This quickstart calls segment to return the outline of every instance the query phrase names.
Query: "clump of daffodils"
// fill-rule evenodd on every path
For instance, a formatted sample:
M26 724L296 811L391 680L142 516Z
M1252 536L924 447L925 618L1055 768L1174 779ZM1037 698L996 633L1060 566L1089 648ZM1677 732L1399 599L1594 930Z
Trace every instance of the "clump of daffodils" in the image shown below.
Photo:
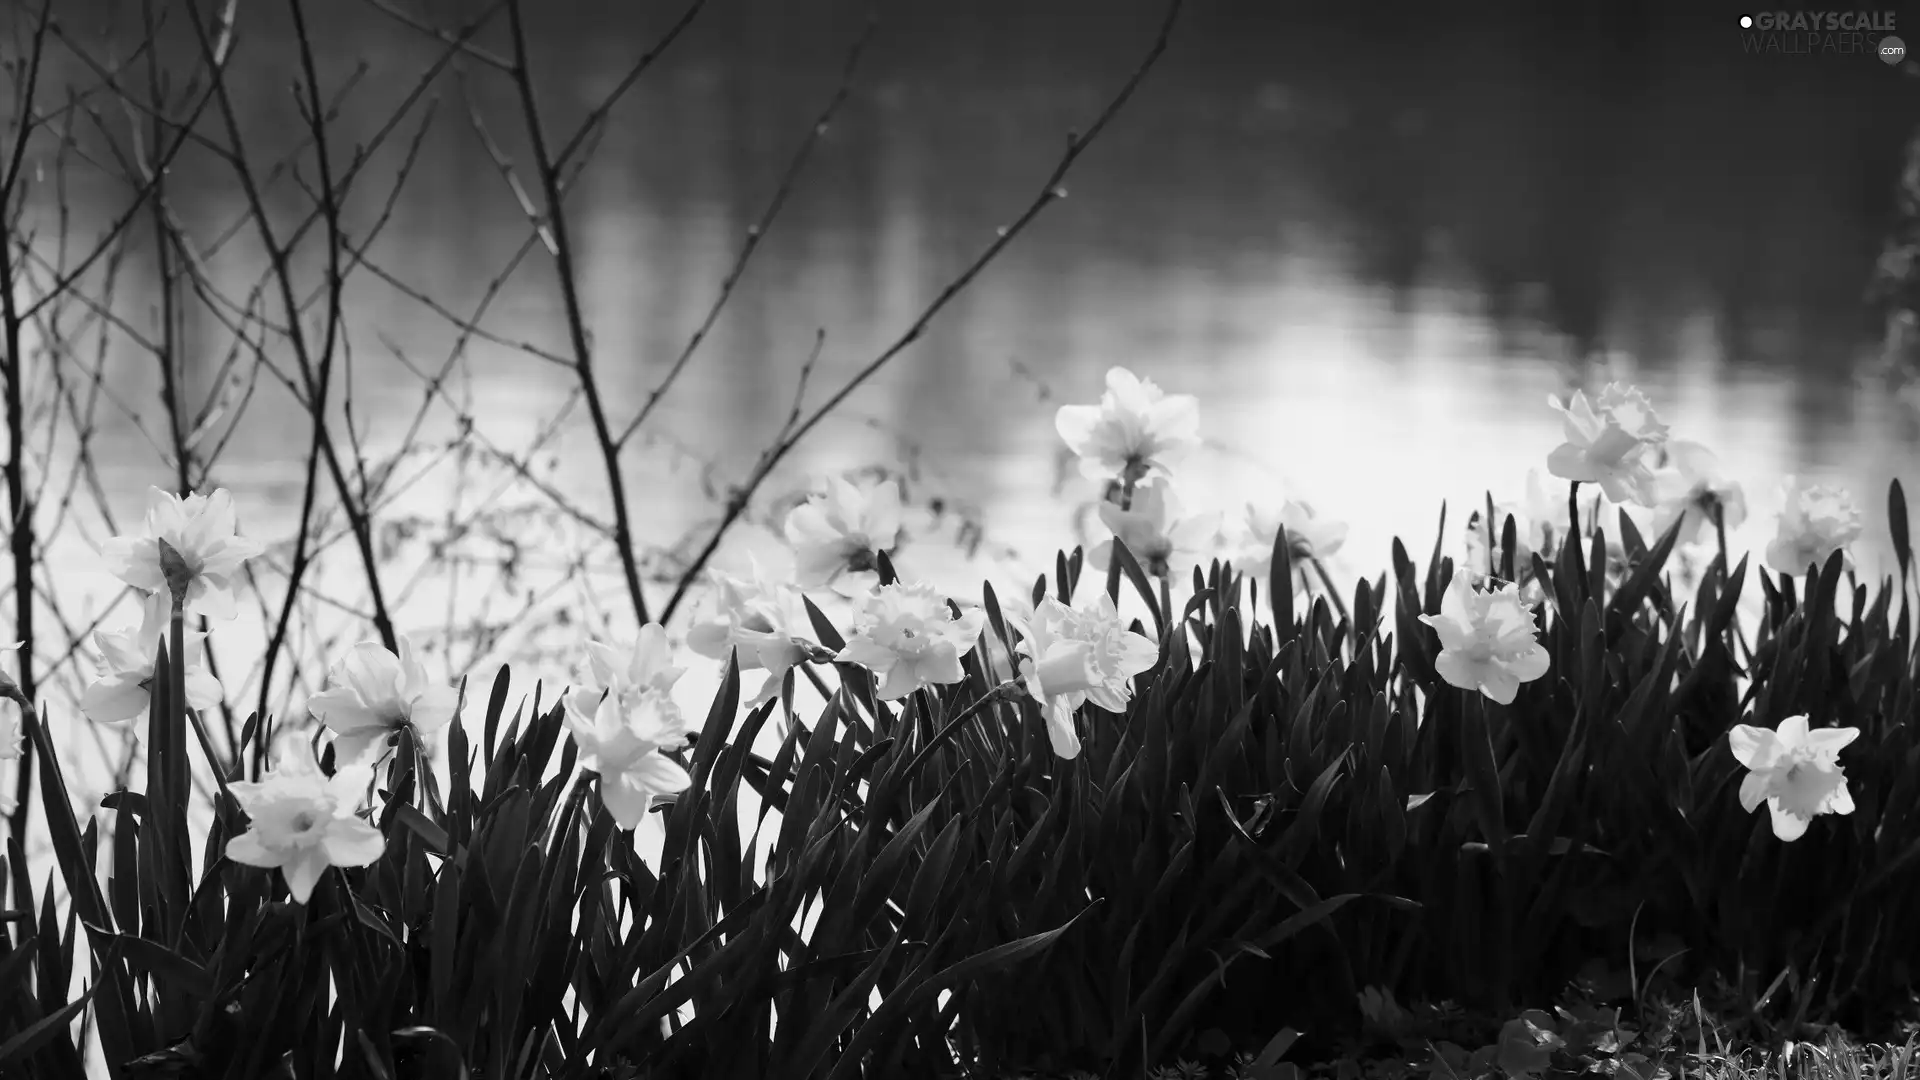
M1852 567L1851 555L1846 549L1862 534L1863 526L1860 511L1846 490L1823 485L1805 486L1795 477L1788 477L1784 484L1785 504L1779 516L1775 538L1766 547L1764 556L1767 566L1780 573L1794 575L1806 573L1809 567L1823 565L1833 552L1842 551L1845 565Z
M401 635L397 655L374 641L358 643L329 668L328 688L308 698L307 706L312 715L335 733L334 748L337 762L371 763L403 728L411 728L417 736L429 735L448 725L459 707L458 691L432 680L416 657L409 639Z
M1851 814L1854 808L1843 770L1837 760L1838 752L1859 736L1858 728L1809 729L1807 714L1784 718L1775 730L1740 724L1729 732L1729 746L1737 761L1751 772L1741 783L1739 798L1744 811L1753 812L1764 801L1768 806L1775 835L1782 841L1793 841L1805 833L1813 817L1824 813Z
M594 642L587 646L592 684L570 690L564 699L567 727L579 749L582 767L597 774L602 802L621 829L635 829L655 803L677 795L692 783L689 774L661 751L682 745L686 734L685 722L670 693L685 669L672 664L672 654L663 629L657 624L646 624L631 647L622 648Z
M863 488L843 478L831 479L825 492L816 494L788 514L783 531L795 554L796 583L803 588L829 587L844 596L858 597L878 585L877 554L893 550L901 528L902 506L898 483L891 478Z
M1476 691L1499 704L1512 704L1520 684L1542 678L1551 666L1548 652L1538 641L1533 606L1520 598L1517 586L1508 583L1489 591L1476 587L1467 567L1457 566L1438 615L1421 614L1418 619L1435 630L1443 647L1434 666L1444 680L1457 688Z
M1111 597L1101 591L1091 607L1070 607L1049 596L1037 605L1018 644L1020 681L1043 709L1054 754L1067 760L1077 756L1082 746L1074 726L1074 714L1081 705L1090 702L1110 712L1123 713L1132 694L1132 678L1150 668L1158 656L1158 647L1143 635L1123 628Z
M894 700L926 686L953 684L965 678L960 659L976 646L986 614L978 609L955 615L944 596L928 585L892 583L857 603L852 632L835 660L863 665L880 677L878 694L881 699Z
M1171 466L1199 446L1198 401L1193 395L1168 395L1152 382L1116 365L1107 372L1106 389L1098 405L1063 405L1055 415L1056 431L1079 460L1082 475L1091 480L1117 480L1128 487L1156 476L1167 476Z
M182 499L156 487L150 488L142 533L108 539L101 550L110 571L125 583L150 594L173 594L174 606L213 618L226 619L236 615L235 591L242 563L264 550L260 544L236 535L236 518L230 494L222 487L209 495L191 494Z
M1547 461L1549 473L1565 480L1597 484L1613 503L1637 502L1651 507L1656 502L1649 452L1667 441L1668 431L1642 393L1637 389L1610 382L1590 404L1583 391L1575 391L1567 404L1550 394L1548 404L1562 414L1565 442L1551 452Z
M324 775L311 757L299 752L257 782L232 782L230 790L250 820L250 830L229 840L224 851L230 860L252 866L280 870L294 901L305 905L323 872L330 867L358 867L370 865L384 853L385 841L378 829L356 816L362 797L372 781L371 769L361 764L339 767L331 778Z

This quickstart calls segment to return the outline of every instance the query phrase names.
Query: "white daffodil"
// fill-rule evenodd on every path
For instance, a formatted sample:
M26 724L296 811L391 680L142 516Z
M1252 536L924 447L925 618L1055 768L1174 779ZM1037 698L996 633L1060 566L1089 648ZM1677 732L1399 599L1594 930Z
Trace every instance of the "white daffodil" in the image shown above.
M225 851L227 858L250 866L280 869L295 902L306 904L320 876L329 866L368 866L381 856L386 842L378 829L355 816L363 794L371 782L371 769L358 765L343 766L329 779L305 753L298 753L257 782L231 782L230 790L250 819L250 829L228 841Z
M1042 600L1025 626L1017 650L1021 654L1020 677L1030 695L1042 705L1053 750L1059 758L1074 758L1082 747L1073 723L1078 706L1089 701L1108 712L1123 712L1132 693L1132 678L1151 667L1158 658L1158 646L1142 635L1123 628L1111 597L1101 591L1090 608L1072 608L1051 597Z
M100 676L85 688L80 702L83 713L98 723L125 723L146 713L150 705L150 693L160 650L168 631L171 607L166 592L152 594L144 605L140 625L129 630L96 632L93 639L101 654ZM199 712L220 704L224 690L205 664L205 632L185 632L182 637L185 698L188 705Z
M1654 537L1661 536L1678 521L1682 522L1677 543L1696 543L1713 539L1715 535L1714 515L1719 514L1726 530L1734 530L1747 519L1747 503L1741 485L1727 476L1716 455L1700 443L1684 440L1673 440L1665 445L1667 460L1666 466L1655 471L1652 489L1655 512L1652 528Z
M1850 814L1854 808L1844 774L1837 761L1838 752L1859 736L1857 728L1826 728L1810 731L1806 714L1785 718L1775 730L1739 724L1729 732L1729 746L1738 762L1751 771L1738 790L1742 808L1751 813L1764 801L1768 804L1774 832L1781 841L1792 841L1805 833L1813 816L1826 813Z
M858 597L877 585L876 554L890 551L897 544L903 510L897 481L890 479L862 488L843 478L833 478L824 493L817 494L790 512L784 523L784 536L794 550L796 583L803 588L829 587L846 597Z
M419 736L429 735L451 722L460 700L456 689L430 680L423 665L416 659L409 638L400 636L398 656L373 640L357 644L329 669L328 688L308 698L307 709L336 735L334 746L337 763L372 764L377 751L404 727L412 727Z
M1418 619L1435 630L1443 647L1434 667L1449 685L1482 693L1491 700L1504 705L1513 702L1520 684L1538 679L1548 671L1551 657L1537 639L1532 606L1521 600L1516 586L1509 584L1488 592L1475 588L1470 571L1463 565L1457 566L1438 615L1421 614Z
M1304 585L1307 566L1314 558L1325 559L1340 551L1349 533L1346 523L1318 517L1311 504L1297 500L1288 500L1278 507L1248 505L1245 519L1247 538L1244 552L1238 564L1257 580L1264 582L1271 569L1273 552L1280 536L1284 531L1294 572L1294 591L1298 592Z
M684 715L671 698L672 689L687 669L673 664L673 651L664 629L656 622L642 626L635 641L628 646L615 646L591 641L587 643L588 675L583 687L574 691L589 693L595 704L603 693L631 706L644 694L657 694L677 734L687 731Z
M1081 473L1091 480L1115 479L1137 483L1155 475L1166 475L1170 466L1199 445L1198 401L1193 395L1167 395L1153 381L1136 378L1128 369L1113 366L1106 375L1106 389L1098 405L1064 405L1056 412L1056 429L1071 451L1079 457Z
M1146 573L1157 578L1190 569L1206 556L1219 529L1217 514L1183 516L1177 499L1162 481L1136 489L1126 510L1111 502L1102 502L1097 510L1101 522L1119 539ZM1110 538L1095 545L1087 555L1090 566L1104 570L1112 556L1113 542Z
M1807 573L1810 566L1822 566L1835 550L1842 551L1844 564L1850 568L1853 561L1847 547L1862 534L1863 526L1860 511L1845 490L1824 485L1804 486L1793 476L1784 481L1785 504L1779 516L1776 535L1764 551L1766 564L1779 573L1794 575Z
M660 752L681 739L681 721L666 691L655 686L624 694L589 687L573 690L564 697L567 725L580 751L582 767L597 774L603 803L621 829L635 829L655 801L676 795L692 782L687 772Z
M953 684L965 678L960 659L975 646L985 620L985 611L972 610L955 617L944 596L928 585L894 583L859 601L854 618L854 631L835 660L862 665L881 677L878 692L882 699L895 700L925 686Z
M641 627L634 642L628 646L616 646L591 641L586 644L590 674L594 684L603 687L619 684L638 689L653 689L669 694L686 669L673 664L673 652L664 628L657 623L648 623Z
M1669 433L1640 390L1610 382L1590 405L1583 391L1575 391L1566 405L1550 394L1548 404L1562 414L1566 442L1549 453L1548 472L1563 479L1597 484L1611 501L1618 503L1633 501L1652 506L1652 474L1646 451L1665 442Z
M143 531L137 535L109 538L101 549L110 571L123 582L149 593L169 594L168 566L163 551L176 553L180 561L175 573L186 574L186 593L177 600L186 608L213 618L232 618L236 613L234 592L242 563L264 550L260 543L235 535L236 523L231 497L225 488L208 495L189 494L184 500L157 488L150 488Z
M797 588L791 583L770 581L755 562L749 578L740 578L717 571L709 572L718 594L719 618L695 624L688 632L687 645L698 654L723 661L731 650L735 653L740 670L765 669L770 675L750 705L762 704L777 693L787 671L813 654L810 623Z

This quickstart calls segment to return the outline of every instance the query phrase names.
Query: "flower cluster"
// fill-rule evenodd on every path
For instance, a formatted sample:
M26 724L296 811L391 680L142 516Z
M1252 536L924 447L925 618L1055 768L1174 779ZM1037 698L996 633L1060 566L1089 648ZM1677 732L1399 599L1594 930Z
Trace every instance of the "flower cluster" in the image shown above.
M1570 499L1556 497L1531 470L1523 501L1495 505L1495 521L1474 520L1467 561L1456 566L1437 613L1418 615L1440 643L1433 670L1448 684L1506 706L1551 668L1537 609L1518 584L1491 579L1491 545L1508 515L1516 521L1516 564L1550 559L1565 542L1593 543L1599 500L1650 508L1655 532L1720 546L1748 517L1745 494L1706 446L1675 439L1639 389L1609 384L1590 401L1582 390L1548 403L1561 415L1564 441L1547 455L1546 472L1574 484ZM881 702L960 683L987 619L981 608L963 608L928 583L896 579L891 571L903 531L902 491L893 479L864 484L836 477L787 514L780 527L794 560L790 579L751 561L744 576L711 571L717 610L691 628L685 644L696 653L768 673L752 704L771 701L797 666L831 661L868 670ZM310 750L281 756L260 780L228 785L250 824L224 851L235 862L279 870L294 900L306 904L328 867L365 867L381 857L386 842L363 807L397 735L426 740L455 720L462 692L429 676L408 638L397 636L392 649L371 640L352 646L329 669L326 687L308 698L307 709L332 735L331 775ZM239 569L262 548L239 536L229 493L179 497L153 489L141 533L109 540L102 551L109 569L140 595L140 618L133 627L95 633L101 672L82 694L83 710L97 722L123 724L149 711L162 644L173 634L186 704L201 711L219 704L223 690L205 666L205 633L185 631L186 616L232 617ZM1186 514L1173 487L1174 466L1199 447L1198 402L1115 367L1098 404L1060 407L1054 425L1086 477L1107 485L1097 516L1112 536L1091 548L1088 561L1117 575L1116 545L1124 545L1140 569L1163 583L1207 558L1221 540L1217 514ZM566 728L613 822L629 830L694 782L680 759L695 731L672 697L682 673L664 627L649 623L627 644L586 643L584 677L562 697ZM999 690L1033 699L1056 757L1071 760L1083 749L1078 720L1083 705L1122 714L1164 645L1124 625L1112 594L1100 589L1089 602L1043 597L1028 612L1009 610L1012 679ZM1810 729L1805 715L1785 718L1774 731L1740 724L1727 735L1732 755L1747 770L1738 799L1748 812L1767 802L1776 836L1793 841L1821 814L1851 812L1853 805L1837 754L1859 734L1855 728ZM1805 574L1846 549L1863 531L1859 511L1845 491L1790 481L1765 562L1780 574ZM1246 508L1239 567L1262 578L1283 543L1301 589L1345 543L1348 529L1296 498ZM0 760L22 755L19 722L0 710ZM838 638L810 593L846 612L847 630L837 651L817 643ZM0 673L0 692L25 707L20 690ZM1593 503L1577 504L1583 482L1599 489Z

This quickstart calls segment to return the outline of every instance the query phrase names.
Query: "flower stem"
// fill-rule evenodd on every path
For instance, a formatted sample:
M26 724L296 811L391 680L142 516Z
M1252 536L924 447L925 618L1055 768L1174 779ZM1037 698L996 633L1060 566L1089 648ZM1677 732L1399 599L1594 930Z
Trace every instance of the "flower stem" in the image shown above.
M1324 585L1329 600L1342 621L1350 621L1350 615L1339 590L1318 555L1309 554L1308 559ZM1359 628L1353 627L1353 631L1357 636Z
M1119 590L1121 571L1117 551L1110 548L1107 569L1106 592L1117 608L1119 601ZM1123 477L1120 505L1122 511L1130 510L1135 490L1136 481L1130 468ZM1111 544L1116 547L1122 542L1116 533Z

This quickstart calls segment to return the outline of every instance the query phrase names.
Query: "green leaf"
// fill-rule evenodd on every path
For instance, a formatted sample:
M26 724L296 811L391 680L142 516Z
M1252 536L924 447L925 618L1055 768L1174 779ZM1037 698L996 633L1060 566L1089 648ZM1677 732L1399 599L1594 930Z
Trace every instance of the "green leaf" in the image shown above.
M1890 482L1888 510L1889 525L1893 547L1904 585L1907 579L1912 558L1912 552L1910 544L1908 510L1901 481L1896 478Z
M212 995L214 986L212 976L204 967L163 944L143 938L119 934L89 923L86 928L90 937L122 950L136 970L154 979L156 983L170 983L195 999L204 1001Z
M16 1059L23 1060L54 1038L65 1033L69 1024L86 1006L93 994L93 987L88 987L77 999L59 1010L30 1025L0 1046L0 1069L8 1068Z
M391 804L396 820L420 838L432 853L442 856L450 855L453 849L447 831L409 803L397 802Z
M814 631L821 645L831 652L837 653L845 647L845 640L828 617L808 598L803 595L802 601Z
M1155 640L1163 640L1165 636L1165 617L1149 579L1133 555L1116 535L1111 544L1112 558L1117 561L1128 579L1149 610L1155 627Z

